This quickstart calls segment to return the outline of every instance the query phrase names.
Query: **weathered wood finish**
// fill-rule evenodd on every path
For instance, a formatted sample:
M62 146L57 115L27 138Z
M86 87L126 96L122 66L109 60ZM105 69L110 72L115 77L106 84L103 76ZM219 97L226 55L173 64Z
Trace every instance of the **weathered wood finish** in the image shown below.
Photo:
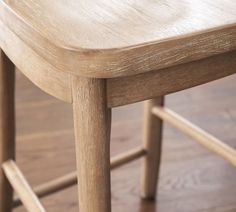
M0 48L0 166L6 161L9 159L15 159L15 121L14 100L14 83L15 75L14 66L2 50ZM12 189L8 181L3 172L2 168L0 167L0 208L0 212L10 212L11 210L13 195Z
M101 79L77 78L73 78L73 100L74 122L76 145L77 168L79 201L79 207L81 212L111 212L110 174L110 139L111 117L111 110L107 108L106 95L106 81Z
M141 201L139 197L140 191L140 159L112 171L112 207L114 212L212 212L236 212L236 169L219 157L209 152L197 143L173 128L166 124L164 131L163 149L157 201ZM32 185L39 185L69 172L75 168L75 152L73 138L73 125L71 113L71 105L62 102L45 94L32 84L21 74L17 71L17 81L16 85L17 95L16 107L18 130L18 151L17 162L24 172ZM235 147L236 134L234 133L236 124L236 100L234 96L236 88L236 75L211 83L171 95L166 96L166 102L169 107L183 115L205 130L225 141L231 146ZM111 152L112 157L137 145L141 144L143 104L139 103L113 109ZM48 212L78 212L77 193L77 187L74 186L63 191L41 199ZM17 207L13 212L26 212L25 207ZM47 122L39 117L47 117Z
M112 79L108 79L107 85L108 99L108 107L114 107L124 105L153 98L160 96L165 95L189 88L215 80L236 73L236 51L231 52L215 56L205 59L184 64L161 70L150 72L145 74L141 74L136 76L116 78Z
M170 124L178 129L195 140L211 151L216 153L216 154L221 156L228 161L233 165L236 166L236 150L230 147L218 139L191 123L185 119L169 109L158 106L154 106L152 111L154 115L158 116L159 117Z
M41 185L35 187L33 190L38 197L43 197L54 193L63 189L65 189L74 185L77 184L77 171L75 171L58 178L52 180ZM114 169L126 164L141 157L146 155L146 151L141 147L136 148L128 151L111 158L111 170L115 170ZM22 204L18 196L15 196L14 199L13 206L16 207Z
M63 1L27 0L0 0L0 47L6 54L1 53L1 73L0 78L1 99L1 150L0 164L9 159L14 159L14 150L13 73L9 74L8 69L13 69L13 65L6 56L35 84L48 93L60 99L73 104L74 123L76 143L77 171L79 202L80 212L111 212L110 169L110 146L111 108L158 97L218 79L236 73L236 2L225 0L182 0L178 3L171 0L159 1L135 1L105 0L99 1L81 0ZM131 160L147 153L144 165L144 173L142 183L142 197L149 199L155 197L160 158L161 140L161 120L157 120L150 112L153 105L162 105L162 98L150 101L146 107L146 114L145 148L131 154L127 159ZM36 211L42 211L39 201L32 205L26 200L31 198L36 199L29 187L23 186L25 182L13 163L4 163L5 170L13 186L19 193L21 198L29 210ZM0 200L6 200L2 207L0 212L6 212L10 211L12 191L1 170L0 175ZM124 158L119 158L113 166L118 166L124 163ZM69 175L69 180L75 180L73 175ZM227 159L227 152L223 151ZM157 142L153 141L156 136Z
M29 212L46 212L43 207L39 201L37 197L32 190L30 186L17 166L13 160L9 160L3 163L3 167L4 173L5 173L7 178L16 192L20 197L22 202Z
M176 3L171 0L161 1L126 1L122 3L118 0L112 2L108 0L98 1L55 1L46 2L42 0L34 1L22 0L0 0L0 19L33 49L40 55L60 70L79 75L104 78L133 75L192 61L236 49L236 17L235 13L236 5L235 1L215 0L213 4L211 0L182 0Z
M60 72L43 58L41 57L30 48L18 37L12 32L0 21L0 45L4 50L8 56L14 63L16 67L36 85L43 90L57 98L67 102L72 102L70 80L69 74Z
M164 97L160 97L155 99L151 100L145 102L144 121L144 147L146 150L147 154L144 159L143 164L143 168L141 190L141 196L145 199L155 199L156 196L157 184L159 176L159 170L161 158L162 138L162 120L159 118L153 115L152 110L154 106L164 106Z

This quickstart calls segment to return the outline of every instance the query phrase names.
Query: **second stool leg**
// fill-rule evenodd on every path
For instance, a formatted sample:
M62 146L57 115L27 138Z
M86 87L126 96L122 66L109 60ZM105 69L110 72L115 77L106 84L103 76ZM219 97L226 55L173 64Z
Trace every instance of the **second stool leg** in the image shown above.
M141 194L144 199L154 199L156 195L157 185L159 172L160 160L161 156L162 136L162 120L153 115L151 110L154 106L159 105L163 105L164 103L164 97L162 97L151 100L145 102L144 127L144 147L147 151L147 154L144 160L143 164L142 185L141 190Z
M110 144L111 110L107 108L106 99L106 80L100 79L76 78L73 82L73 99L74 119L76 143L77 171L78 175L78 184L79 206L80 212L111 212L110 170Z
M14 104L14 79L15 77L14 66L2 50L0 48L0 212L10 212L12 209L13 192L12 188L4 174L1 166L6 160L10 159L14 159L15 153L15 127Z

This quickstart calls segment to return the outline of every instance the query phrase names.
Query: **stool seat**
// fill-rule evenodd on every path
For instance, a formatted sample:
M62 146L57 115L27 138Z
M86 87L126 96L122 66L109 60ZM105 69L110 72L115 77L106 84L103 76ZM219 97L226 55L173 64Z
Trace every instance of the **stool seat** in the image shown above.
M136 1L104 0L95 1L91 0L52 0L48 1L42 0L1 0L1 19L23 40L37 52L60 69L68 70L79 75L98 77L111 77L132 75L170 66L203 58L220 53L235 49L235 38L232 34L236 34L236 2L227 0L183 0L179 1L165 0L140 0ZM60 65L59 63L55 60L60 60Z
M154 0L123 1L117 0L113 1L107 0L73 0L69 1L63 0L53 0L49 1L41 0L36 1L30 0L5 0L6 3L28 24L50 41L65 48L69 48L77 50L96 49L110 49L125 48L133 46L147 45L151 43L161 42L164 39L173 39L179 36L184 36L188 34L199 32L216 27L231 23L235 23L236 19L236 2L230 0L228 4L221 0L214 1L198 0L183 0L179 1L165 0Z

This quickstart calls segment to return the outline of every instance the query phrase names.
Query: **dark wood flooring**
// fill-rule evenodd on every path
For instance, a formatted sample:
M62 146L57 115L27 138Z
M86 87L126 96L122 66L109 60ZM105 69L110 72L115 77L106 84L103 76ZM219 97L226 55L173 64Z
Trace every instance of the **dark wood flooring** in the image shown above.
M236 169L219 157L209 152L184 135L165 124L162 162L158 194L156 202L146 202L139 199L140 179L140 159L116 170L112 171L112 206L114 212L236 212ZM69 172L75 169L75 160L73 126L71 105L59 101L45 94L33 85L23 76L17 73L16 100L17 122L17 162L32 185L38 184ZM166 99L167 106L178 112L187 118L232 146L236 149L236 75L212 83L170 95ZM113 113L111 154L115 155L138 145L142 142L142 103L116 108ZM42 199L43 204L49 212L73 212L78 211L76 185L61 192ZM26 211L22 206L13 211L20 212Z

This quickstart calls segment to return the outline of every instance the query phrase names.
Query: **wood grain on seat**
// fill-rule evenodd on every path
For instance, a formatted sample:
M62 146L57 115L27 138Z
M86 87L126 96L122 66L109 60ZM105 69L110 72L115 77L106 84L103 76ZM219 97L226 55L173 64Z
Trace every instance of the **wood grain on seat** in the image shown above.
M191 61L207 57L216 54L236 49L236 1L230 0L182 0L178 1L166 0L95 0L73 0L69 1L63 0L36 0L0 0L0 16L3 22L37 52L62 71L68 71L80 75L98 77L112 77L132 75Z

